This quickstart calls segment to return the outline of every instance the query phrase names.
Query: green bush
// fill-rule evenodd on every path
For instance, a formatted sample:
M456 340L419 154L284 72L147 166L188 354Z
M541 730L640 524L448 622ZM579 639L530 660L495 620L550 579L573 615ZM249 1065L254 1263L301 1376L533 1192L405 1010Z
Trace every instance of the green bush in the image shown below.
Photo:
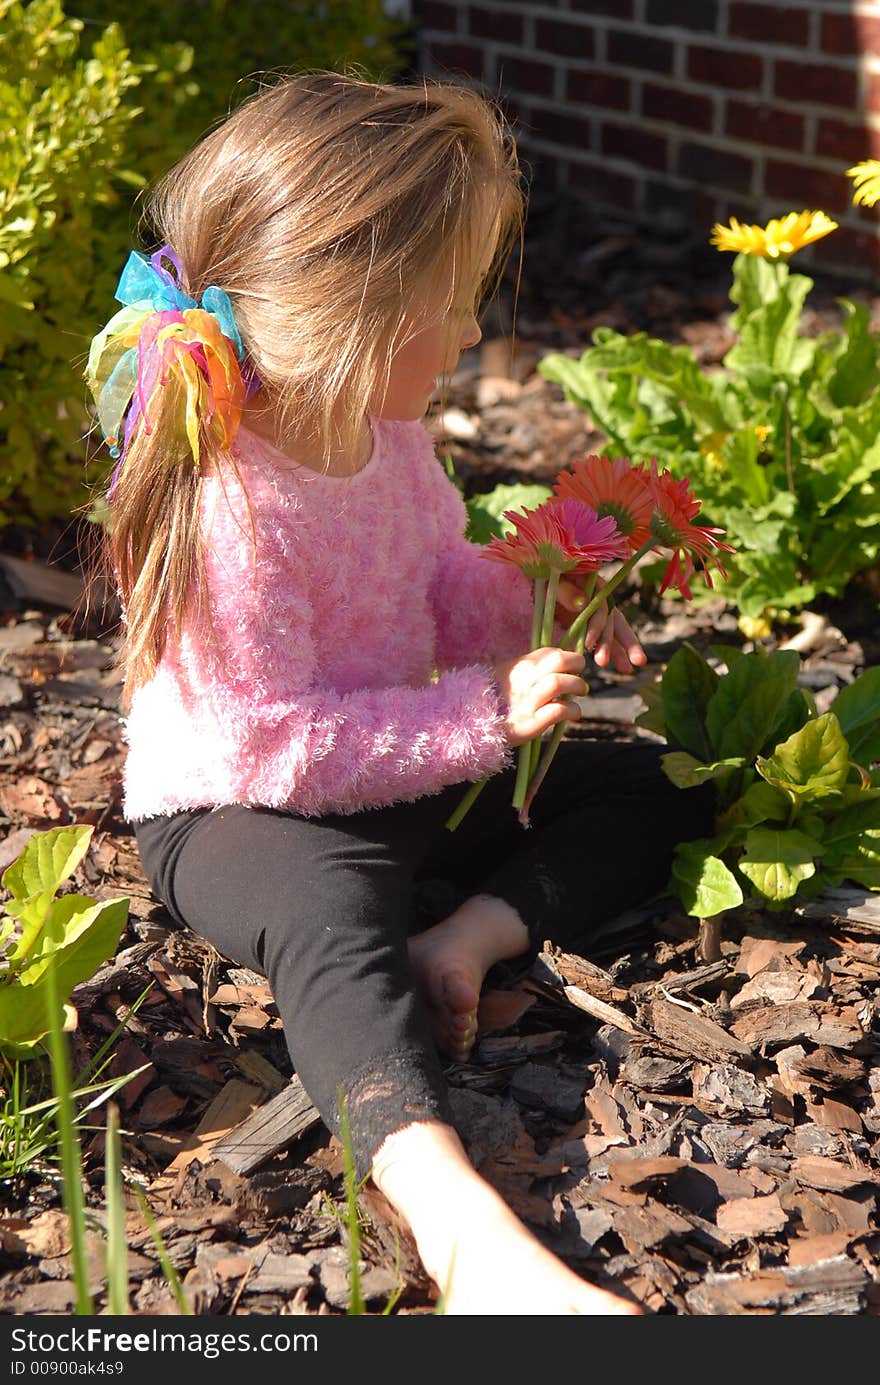
M853 577L876 562L880 545L880 341L870 330L866 307L841 299L846 316L843 329L812 338L803 331L803 305L813 280L791 272L788 265L742 253L734 260L731 323L738 337L719 370L702 370L689 346L673 346L642 333L628 336L600 327L579 360L553 353L539 363L540 373L561 385L567 398L590 413L615 450L637 458L653 455L677 477L690 477L711 523L721 525L737 551L729 565L729 581L718 589L737 605L742 618L763 623L808 604L821 594L839 596Z
M5 460L0 476L0 525L12 519L42 519L67 512L85 499L81 439L87 424L81 366L96 321L105 311L114 287L109 261L120 259L125 243L119 227L140 179L126 167L126 139L138 111L130 95L153 70L131 60L120 29L113 25L95 39L89 56L80 53L81 22L66 18L58 0L35 0L29 5L0 0L0 402L0 445Z
M84 438L90 425L82 373L90 338L112 311L115 284L130 246L138 240L134 196L253 88L242 78L255 71L360 64L366 75L385 80L402 61L394 45L403 33L376 0L237 0L151 0L125 14L125 32L114 22L121 10L116 0L95 0L81 17L65 14L61 0L0 0L0 456L0 525L65 516L87 499Z

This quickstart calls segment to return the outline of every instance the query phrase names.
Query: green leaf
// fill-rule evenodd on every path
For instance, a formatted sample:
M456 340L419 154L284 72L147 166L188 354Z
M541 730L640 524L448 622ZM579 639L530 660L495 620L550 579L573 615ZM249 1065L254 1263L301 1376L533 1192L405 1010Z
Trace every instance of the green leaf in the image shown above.
M827 383L828 396L837 407L859 404L880 382L877 341L870 327L870 311L867 305L842 298L838 300L847 315L843 348L837 358L834 370Z
M76 825L33 833L21 854L2 876L2 886L11 893L16 904L27 900L30 896L47 893L53 895L64 881L70 877L87 852L93 831L93 827ZM7 906L7 913L15 912Z
M742 891L735 877L721 859L713 853L717 842L707 839L678 844L672 870L672 882L688 915L704 918L712 917L740 905L743 901Z
M491 492L474 496L466 502L468 518L467 538L474 543L485 544L495 537L500 537L514 530L514 524L503 517L505 511L522 511L540 506L552 495L551 489L543 485L523 484L497 485Z
M645 705L646 710L634 719L634 724L659 736L666 738L666 729L663 711L663 698L661 680L657 679L651 683L641 686L638 691L640 697Z
M740 756L750 761L772 737L796 684L800 661L797 651L775 651L768 655L752 654L742 657L719 683L706 711L706 724L712 751L704 759L721 759Z
M798 336L798 328L805 298L812 285L812 280L802 275L790 274L779 283L778 294L755 307L745 315L741 312L736 315L740 339L724 358L724 366L729 370L765 372L760 377L763 382L762 393L766 391L766 372L776 376L800 376L811 364L815 350L814 341Z
M682 789L693 787L713 779L722 778L733 770L740 768L746 763L740 757L709 764L702 763L687 752L670 752L660 757L664 772L673 784Z
M849 749L836 716L829 712L804 726L776 747L772 755L757 759L758 771L767 782L792 794L800 801L817 802L842 795L849 775L850 761Z
M801 882L815 874L814 858L821 853L822 844L795 829L775 829L755 826L746 836L745 851L737 863L739 869L763 897L776 901L792 898L796 893Z
M128 914L129 899L120 899L101 903L77 896L65 896L55 902L45 930L53 945L44 955L27 965L10 983L0 986L0 1049L11 1046L23 1048L37 1043L47 1032L49 968L54 975L59 1002L66 1002L76 985L93 975L99 966L114 954Z
M876 665L867 669L851 684L840 691L833 703L833 710L848 743L851 756L855 762L867 768L875 761L880 760L880 667Z
M706 712L719 684L719 676L691 644L685 642L670 660L661 680L664 719L667 738L671 744L678 745L704 762L713 761L713 748L706 726Z
M791 811L793 801L790 795L762 780L751 785L726 816L726 820L738 820L753 825L766 821L786 821Z

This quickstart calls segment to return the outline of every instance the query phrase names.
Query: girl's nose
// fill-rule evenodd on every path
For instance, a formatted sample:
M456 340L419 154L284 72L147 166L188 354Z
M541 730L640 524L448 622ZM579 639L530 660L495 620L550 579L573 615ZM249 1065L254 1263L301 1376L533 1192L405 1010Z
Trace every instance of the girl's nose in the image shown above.
M461 350L467 349L479 343L482 338L482 331L475 317L472 315L465 322L463 329L461 340Z

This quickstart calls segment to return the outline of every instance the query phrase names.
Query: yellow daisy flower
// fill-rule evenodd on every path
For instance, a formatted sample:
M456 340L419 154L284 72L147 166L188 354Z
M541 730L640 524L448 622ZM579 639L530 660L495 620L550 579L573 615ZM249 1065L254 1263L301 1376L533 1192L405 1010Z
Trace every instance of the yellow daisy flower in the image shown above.
M846 170L846 174L854 180L853 204L873 207L880 198L880 160L870 159L859 163Z
M715 224L709 242L720 250L748 254L770 259L786 259L798 250L828 234L839 225L821 211L805 211L798 213L791 213L780 219L771 219L765 227L743 224L731 216L729 226Z

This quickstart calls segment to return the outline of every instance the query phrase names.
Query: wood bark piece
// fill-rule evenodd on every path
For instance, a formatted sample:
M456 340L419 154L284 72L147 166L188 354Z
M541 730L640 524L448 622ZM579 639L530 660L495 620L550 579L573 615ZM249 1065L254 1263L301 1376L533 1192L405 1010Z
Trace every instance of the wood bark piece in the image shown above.
M828 889L798 909L799 915L807 919L817 919L825 923L830 919L840 923L849 923L857 926L863 931L880 933L880 898L876 895L860 889L850 888Z
M759 1006L737 1016L731 1025L731 1031L739 1039L757 1049L762 1046L791 1045L804 1040L846 1050L865 1036L855 1011L848 1007L838 1011L828 1004L794 1002L783 1006L768 1004Z
M735 1315L757 1311L819 1315L852 1315L863 1311L865 1290L870 1282L865 1271L846 1256L840 1256L803 1268L765 1269L750 1275L708 1274L702 1283L686 1293L686 1300L691 1311L698 1314Z
M843 1192L865 1184L880 1184L880 1175L865 1166L854 1167L820 1155L797 1158L791 1163L791 1176L805 1186L836 1192Z
M567 999L575 1006L603 1024L610 1024L635 1037L650 1037L649 1032L620 1010L598 999L578 986L568 985L563 988Z
M650 1007L650 1024L657 1037L667 1044L695 1058L718 1062L741 1060L753 1061L754 1054L746 1042L730 1034L714 1021L659 997L653 1000Z
M247 1174L319 1123L321 1118L305 1091L298 1077L294 1076L286 1088L270 1101L256 1110L222 1137L213 1148L213 1157L221 1160L238 1174Z
M229 1080L210 1104L195 1131L165 1171L164 1182L173 1175L179 1175L196 1157L204 1164L210 1158L216 1157L216 1147L223 1137L237 1128L245 1116L261 1101L265 1093L259 1088L235 1078Z
M740 1198L722 1204L716 1211L716 1222L721 1229L731 1234L744 1238L780 1233L785 1227L788 1217L776 1193L749 1199Z

